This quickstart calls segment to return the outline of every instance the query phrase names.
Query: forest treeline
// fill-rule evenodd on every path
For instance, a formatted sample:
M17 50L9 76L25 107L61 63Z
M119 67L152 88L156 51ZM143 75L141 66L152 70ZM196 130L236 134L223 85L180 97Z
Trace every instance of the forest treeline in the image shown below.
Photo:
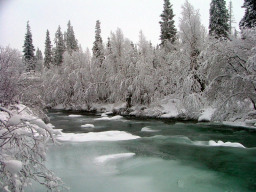
M255 86L256 32L255 28L256 22L256 15L255 0L244 0L245 15L239 24L241 32L232 27L234 20L232 12L232 2L227 8L225 0L212 0L210 5L209 32L201 23L199 12L187 0L183 5L179 26L175 26L173 9L169 0L164 0L163 9L159 22L161 30L160 39L162 44L154 46L145 37L142 30L139 35L139 42L135 43L124 37L122 30L118 29L110 34L107 42L103 42L101 35L101 22L96 20L95 33L95 39L92 50L92 55L90 50L83 51L76 38L73 27L69 21L64 34L59 26L55 34L54 42L51 41L49 32L47 29L45 44L44 57L39 49L34 53L35 49L32 40L32 35L29 23L27 23L27 29L23 51L23 62L19 62L16 58L18 68L13 73L18 74L9 81L13 84L13 90L6 90L6 95L1 94L1 102L19 98L24 102L51 107L61 104L74 109L80 109L83 104L89 111L93 103L107 103L126 102L128 97L130 101L129 106L137 105L148 106L159 101L164 98L179 99L186 111L186 116L190 118L197 118L202 109L209 107L217 109L214 116L215 120L243 120L252 118L255 114L256 104ZM24 70L28 72L35 71L40 72L40 80L36 80L17 97L15 90L15 77L19 78L19 74ZM10 54L17 51L2 47L1 55ZM32 91L35 86L39 87L36 91ZM1 85L2 89L6 85Z

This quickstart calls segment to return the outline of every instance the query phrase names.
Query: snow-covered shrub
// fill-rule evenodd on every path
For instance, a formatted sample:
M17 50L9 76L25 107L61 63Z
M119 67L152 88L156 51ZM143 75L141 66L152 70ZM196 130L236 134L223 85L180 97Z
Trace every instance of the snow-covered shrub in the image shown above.
M54 134L53 130L40 119L33 115L32 111L23 105L18 105L7 108L0 107L0 179L0 190L16 192L20 192L25 190L25 188L30 186L32 180L41 184L51 191L61 191L65 190L61 179L57 177L49 170L45 167L44 162L46 159L46 153L47 145L50 141L55 142L53 135Z
M214 106L217 107L216 113L214 117L217 120L228 120L238 114L242 117L242 116L246 117L251 111L256 109L256 104L255 106L256 98L255 86L256 84L255 79L256 71L254 70L255 62L255 46L256 42L255 37L255 29L251 29L244 33L244 39L235 39L231 41L219 41L213 40L209 41L209 45L202 55L204 62L202 71L204 71L207 82L207 88L204 94L210 106ZM252 108L248 106L254 106ZM241 107L246 106L248 107Z
M15 99L15 98L19 92L18 88L19 78L21 73L24 69L24 66L21 59L21 56L18 50L12 49L8 47L4 48L5 47L0 47L0 103L4 104L8 104L16 100Z
M95 87L97 84L97 82L94 82L94 78L90 61L90 57L88 53L84 53L80 51L75 52L71 55L66 52L64 55L64 59L62 65L57 67L53 67L50 69L45 69L42 76L43 84L42 82L44 100L45 100L47 105L54 106L59 104L63 104L64 106L79 105L89 103L91 103L97 99L97 95L95 93Z

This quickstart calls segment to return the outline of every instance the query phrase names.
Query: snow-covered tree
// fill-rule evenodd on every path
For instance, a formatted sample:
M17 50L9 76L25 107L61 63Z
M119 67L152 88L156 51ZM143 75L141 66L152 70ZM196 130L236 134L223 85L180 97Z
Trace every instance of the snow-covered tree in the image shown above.
M247 118L251 118L250 115L254 115L256 107L255 104L255 79L254 81L255 73L255 30L245 30L244 34L245 38L243 40L238 38L231 41L210 41L208 45L200 56L206 61L203 64L202 74L204 74L207 81L207 87L205 92L205 96L209 105L218 108L214 117L217 120L228 120L233 121L239 119L243 121Z
M31 29L29 24L29 20L27 23L27 27L26 28L27 30L25 35L25 39L23 47L23 54L24 54L23 56L25 64L27 69L25 70L30 71L35 69L34 52L35 51L33 43Z
M50 37L49 31L47 29L46 35L45 46L45 50L44 55L45 53L44 62L44 66L49 69L52 62L52 47Z
M68 25L67 31L65 35L66 43L66 47L67 51L71 54L73 51L77 51L78 49L78 45L77 41L75 37L75 32L74 34L73 26L71 26L71 22L69 20Z
M18 86L20 74L22 73L24 69L24 65L21 60L21 55L19 51L17 50L12 49L8 47L4 48L5 47L0 47L0 98L0 102L2 105L6 105L11 103L17 100L17 96L19 92L19 88Z
M225 0L212 0L210 6L210 13L209 30L209 34L214 37L217 38L227 38L229 33L229 29L228 20L229 16L228 15L228 11L226 7L226 3Z
M93 57L95 58L96 62L99 66L101 66L104 59L104 52L103 43L101 35L101 29L100 24L101 24L99 20L96 21L95 32L95 42L94 40L92 51L93 49Z
M59 26L55 34L55 41L54 58L54 63L56 66L60 66L62 64L63 60L63 54L65 51L65 46L62 32L61 31L61 27Z
M174 42L177 38L176 36L177 30L175 27L174 20L174 16L175 16L173 12L172 5L171 5L169 0L164 0L163 11L164 12L160 15L161 17L161 21L159 22L160 24L161 29L161 33L160 38L162 46L166 41L170 41L171 43L175 43Z
M187 89L186 94L197 93L204 91L205 87L205 83L198 70L199 68L199 63L198 58L203 48L204 43L206 34L205 33L205 29L201 23L199 11L194 9L194 8L187 0L182 7L182 16L180 20L180 36L182 44L182 48L184 56L183 57L184 65L188 66L187 70L184 70L184 74L188 77L185 77L187 80L183 82L194 82L191 84L184 84L183 88Z
M0 138L0 146L1 150L0 157L0 190L8 192L23 192L30 184L32 180L44 186L47 190L59 192L60 191L66 191L60 178L56 177L52 171L48 170L44 164L46 157L46 153L47 145L50 141L55 142L53 135L54 135L53 129L45 124L42 120L36 117L34 113L23 105L18 105L10 107L9 109L0 106L1 115L0 120L1 129Z
M188 53L190 58L190 66L191 70L195 70L198 68L197 65L198 64L197 59L200 53L203 48L203 44L205 39L206 34L205 33L205 29L202 24L201 24L199 11L194 9L194 7L186 0L185 4L182 7L182 16L180 20L180 26L179 24L180 30L180 36L182 43L184 47Z
M241 21L240 21L239 25L240 29L247 28L251 28L256 27L256 1L254 0L244 0L243 8L247 9L245 10L245 14Z

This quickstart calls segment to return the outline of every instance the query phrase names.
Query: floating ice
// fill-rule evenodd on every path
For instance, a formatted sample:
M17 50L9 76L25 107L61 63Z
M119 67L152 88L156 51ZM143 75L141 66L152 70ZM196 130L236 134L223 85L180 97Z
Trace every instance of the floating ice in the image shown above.
M73 118L77 117L81 117L83 115L76 115L72 114L68 116L71 117L75 117Z
M219 146L234 147L245 148L242 144L234 142L235 143L230 142L226 142L220 141L216 142L212 140L210 140L209 143L210 146Z
M118 115L117 116L109 117L105 116L100 118L94 119L97 120L118 120L124 118L122 116Z
M86 125L81 125L82 128L92 128L96 127L92 124L84 124Z
M99 163L105 163L112 160L121 160L133 157L136 154L134 153L122 153L118 154L115 154L100 156L95 159L96 162Z
M127 140L131 140L141 138L138 136L136 136L126 132L122 131L106 131L104 132L94 132L78 134L72 133L62 133L61 135L57 136L57 140L64 141L82 142L95 141L116 141Z
M146 127L144 127L140 130L143 132L159 132L159 130L154 130L150 128Z

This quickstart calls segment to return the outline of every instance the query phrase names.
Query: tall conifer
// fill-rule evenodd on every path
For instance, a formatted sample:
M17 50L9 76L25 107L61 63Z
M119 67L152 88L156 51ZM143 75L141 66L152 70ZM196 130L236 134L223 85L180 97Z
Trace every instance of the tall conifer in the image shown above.
M98 20L96 21L95 34L95 40L93 44L93 55L99 63L101 65L104 59L103 40L102 42L101 32L100 21Z
M26 26L27 32L26 30L24 45L23 44L24 61L26 66L26 70L28 71L33 70L35 70L34 52L35 50L33 44L31 29L29 24L29 20L27 23L27 28Z
M44 66L49 69L50 67L50 65L52 61L52 52L51 48L52 48L50 37L49 31L47 29L46 35L45 46L45 50L44 55L45 53L44 62Z
M228 15L228 11L226 7L226 3L225 0L212 0L210 6L210 15L209 30L209 34L217 38L227 38L229 33L229 26L228 21L229 17Z
M245 28L251 28L256 27L256 1L254 0L245 0L243 6L246 10L245 9L245 14L241 21L240 21L239 25L240 29Z
M174 17L175 15L173 13L172 5L171 5L169 0L164 0L164 8L163 12L160 16L162 21L159 22L160 24L161 29L161 33L160 38L162 46L165 42L165 41L169 41L173 44L176 39L177 29L175 28L174 21Z
M69 20L68 25L68 26L66 34L66 48L67 50L71 55L72 51L76 51L78 50L78 46L77 41L75 37L74 30L73 31L73 26L71 26L71 22Z
M62 31L61 33L61 29L60 26L59 26L55 34L55 46L56 46L54 50L55 51L54 54L54 61L55 65L60 66L62 64L63 60L63 54L65 51L65 46Z

